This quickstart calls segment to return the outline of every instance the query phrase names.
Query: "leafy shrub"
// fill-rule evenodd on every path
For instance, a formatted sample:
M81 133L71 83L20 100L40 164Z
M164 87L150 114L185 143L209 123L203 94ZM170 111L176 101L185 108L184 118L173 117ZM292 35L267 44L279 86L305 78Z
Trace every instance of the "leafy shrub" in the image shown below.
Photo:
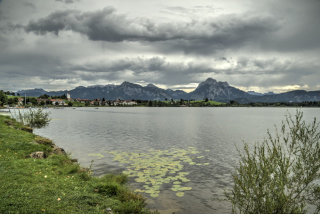
M232 213L306 213L306 203L312 204L318 207L316 212L320 212L320 205L319 201L320 197L320 189L318 185L315 181L320 178L319 168L320 170L320 134L318 130L319 125L315 118L312 123L307 125L302 119L303 115L301 111L297 110L295 117L287 114L285 122L282 123L280 132L276 128L276 134L274 138L268 130L269 138L260 144L256 144L251 152L245 143L243 155L239 151L240 157L240 162L234 174L233 172L234 185L232 190L224 193L226 197L232 204Z
M39 108L35 109L23 110L18 109L18 112L14 111L13 115L12 116L19 122L23 124L32 127L30 128L35 128L39 129L47 126L49 123L51 119L49 117L50 112L44 112L43 109Z

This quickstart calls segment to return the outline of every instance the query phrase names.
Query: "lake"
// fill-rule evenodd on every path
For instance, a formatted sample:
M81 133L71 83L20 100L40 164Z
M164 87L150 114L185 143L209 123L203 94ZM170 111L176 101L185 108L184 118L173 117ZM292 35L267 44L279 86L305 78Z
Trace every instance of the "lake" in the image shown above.
M130 186L148 198L148 208L156 209L163 213L181 213L185 214L204 213L231 213L230 204L211 199L222 197L225 188L230 188L232 184L231 174L238 161L238 155L236 146L242 149L245 142L252 146L255 142L260 142L267 137L267 128L274 134L274 125L279 126L287 113L295 114L296 108L164 108L131 107L111 107L107 108L80 108L50 109L52 120L47 128L34 131L35 133L53 140L56 144L72 154L72 158L77 158L80 164L85 167L92 167L93 173L98 176L110 172L124 172L130 176ZM305 121L312 121L314 117L319 117L320 108L303 108Z

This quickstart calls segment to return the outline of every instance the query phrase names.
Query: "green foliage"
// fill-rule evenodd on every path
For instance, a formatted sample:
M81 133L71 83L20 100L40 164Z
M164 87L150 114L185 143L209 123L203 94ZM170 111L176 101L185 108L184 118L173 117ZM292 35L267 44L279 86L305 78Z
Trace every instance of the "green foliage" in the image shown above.
M319 124L315 119L311 124L307 124L302 120L303 114L301 111L297 110L295 117L287 114L285 122L282 123L280 131L276 128L276 135L272 136L268 130L269 138L260 144L256 144L251 152L246 143L242 155L239 151L240 157L240 163L233 175L234 183L233 189L225 194L226 198L232 203L233 213L306 213L306 203L312 204L317 206L317 213L320 209L319 196L319 187L315 181L320 178L319 170L320 168L320 134L318 130Z
M68 102L68 106L72 107L73 105L73 103L72 102Z
M0 92L0 106L1 106L5 105L8 101L8 99L5 93L1 91Z
M39 108L35 109L22 110L18 109L17 111L14 111L12 116L19 122L23 124L32 127L30 128L35 128L39 129L47 126L49 123L51 119L49 117L50 112L44 112L43 109Z

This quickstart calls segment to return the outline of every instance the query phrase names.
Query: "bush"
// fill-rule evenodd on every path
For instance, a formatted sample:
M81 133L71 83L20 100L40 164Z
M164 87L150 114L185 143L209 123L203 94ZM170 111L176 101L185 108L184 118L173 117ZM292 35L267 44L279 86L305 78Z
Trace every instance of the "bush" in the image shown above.
M225 196L232 204L232 213L306 213L306 203L317 206L317 212L320 211L320 189L318 185L315 181L320 178L319 174L320 164L320 134L318 130L319 125L315 118L312 123L307 125L302 119L303 115L298 109L294 118L290 114L286 116L286 121L282 123L280 133L277 128L275 138L268 132L269 138L262 143L255 145L252 151L249 151L248 145L245 143L243 155L239 151L240 157L240 162L234 174L233 172L234 185L231 191L225 191Z
M32 128L37 128L39 129L47 126L49 123L51 119L49 117L50 112L43 112L43 109L40 108L36 109L32 109L19 111L21 110L19 108L17 113L15 110L12 116L13 117L19 122Z

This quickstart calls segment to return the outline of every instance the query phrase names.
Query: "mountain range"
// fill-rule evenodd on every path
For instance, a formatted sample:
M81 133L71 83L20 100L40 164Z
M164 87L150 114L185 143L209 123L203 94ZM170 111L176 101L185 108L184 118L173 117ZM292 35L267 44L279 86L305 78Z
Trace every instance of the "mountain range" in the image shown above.
M86 87L82 86L77 87L71 90L57 91L46 91L42 89L35 89L18 91L21 95L26 93L27 96L39 96L45 94L52 96L58 96L69 93L72 98L90 99L103 98L107 100L115 100L119 99L124 100L139 100L137 99L146 100L162 100L169 99L202 100L206 98L222 102L230 102L230 100L234 100L239 103L262 102L292 102L315 101L320 101L320 91L310 91L298 90L277 94L270 92L265 94L257 93L252 91L246 92L231 86L226 82L217 81L209 77L206 81L200 83L194 91L187 93L181 90L162 89L152 84L148 84L147 86L143 86L125 81L120 85L99 85Z

